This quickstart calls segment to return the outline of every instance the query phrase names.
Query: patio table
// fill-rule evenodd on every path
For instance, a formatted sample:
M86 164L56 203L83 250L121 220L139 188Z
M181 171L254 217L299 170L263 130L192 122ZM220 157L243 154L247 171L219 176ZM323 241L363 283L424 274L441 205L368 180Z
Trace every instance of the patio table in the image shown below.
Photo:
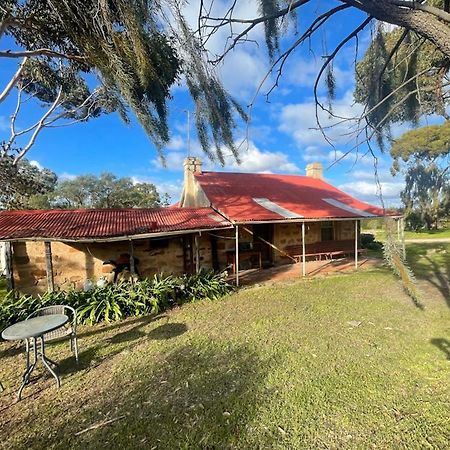
M44 335L47 333L57 329L64 325L69 321L69 317L64 314L54 314L35 317L24 321L19 322L6 328L2 333L3 339L11 341L18 340L24 340L26 348L26 369L22 377L22 383L18 392L18 400L21 400L21 395L25 385L29 383L31 374L36 365L39 358L45 367L52 375L56 380L58 388L60 387L60 380L56 372L52 369L51 365L57 367L57 364L45 356L45 348ZM33 362L30 366L30 340L32 340L32 345L34 352ZM37 347L40 342L40 348Z

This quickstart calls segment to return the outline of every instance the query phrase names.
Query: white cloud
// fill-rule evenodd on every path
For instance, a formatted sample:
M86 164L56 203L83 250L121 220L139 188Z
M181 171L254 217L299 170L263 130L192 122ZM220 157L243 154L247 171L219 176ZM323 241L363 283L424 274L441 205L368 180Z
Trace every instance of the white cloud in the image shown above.
M64 172L58 175L58 179L61 181L67 180L71 180L75 179L77 175L68 173L66 172Z
M29 163L31 166L35 167L39 170L42 170L43 168L43 167L38 161L34 160L30 160Z
M313 88L317 76L324 62L322 58L319 58L310 53L308 58L300 57L291 60L286 67L284 73L286 77L286 81L291 85L308 88ZM333 72L335 79L337 88L342 89L346 89L354 83L354 71L352 66L353 60L346 61L341 58L340 57L338 63L346 63L347 69L345 69L335 63L333 68ZM325 77L322 77L322 81L319 87L323 90L325 86L324 81Z
M249 48L245 49L240 48L232 51L228 54L224 63L218 70L221 79L226 90L234 96L240 99L244 99L248 102L251 101L268 70L267 59L261 55L260 50L252 52ZM264 92L270 83L270 76L261 87L261 91Z
M248 149L240 148L240 155L241 164L238 164L234 158L228 150L224 149L225 166L223 168L220 164L210 161L201 150L199 145L196 141L192 147L191 156L199 156L203 163L203 169L212 171L219 170L226 170L244 172L254 172L258 173L267 172L296 173L300 171L299 167L289 159L289 155L283 152L279 151L260 150L253 142L249 142ZM164 168L158 158L151 161L151 165L158 170L183 171L183 164L186 157L185 152L173 151L166 153L166 165Z
M378 189L375 181L371 182L367 181L356 181L345 183L340 185L338 188L353 195L361 197L373 197L379 195ZM401 182L381 182L381 192L382 196L388 199L398 199L400 192L404 189L404 184Z
M302 103L289 104L282 107L279 116L279 130L293 137L299 147L330 145L324 137L322 132L318 127L316 119L316 110L315 103L312 99ZM351 134L353 122L349 121L342 122L342 120L333 118L327 112L318 108L318 116L321 124L328 139L335 145L356 144L354 138ZM352 92L348 91L345 95L338 99L333 104L333 112L336 116L348 118L358 117L362 112L362 105L354 104ZM321 101L326 105L326 99L320 98Z
M185 139L180 135L176 135L171 138L171 139L169 143L167 144L165 148L169 150L175 150L173 151L181 150L185 148L187 148L187 143Z
M247 150L240 153L241 164L239 164L229 156L225 169L230 169L235 171L260 173L267 172L296 173L300 171L299 167L295 164L289 161L289 156L283 152L275 151L266 151L260 150L251 142Z

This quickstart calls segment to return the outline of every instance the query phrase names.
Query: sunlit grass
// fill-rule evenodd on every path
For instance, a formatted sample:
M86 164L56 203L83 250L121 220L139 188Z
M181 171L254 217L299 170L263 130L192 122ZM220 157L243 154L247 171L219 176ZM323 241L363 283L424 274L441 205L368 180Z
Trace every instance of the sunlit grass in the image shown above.
M446 448L448 444L448 418L450 414L448 308L441 297L426 298L424 311L416 308L404 293L398 280L383 270L244 289L220 301L189 304L158 318L137 318L114 324L80 328L81 365L76 368L66 342L49 348L49 356L61 362L62 386L58 391L47 374L26 388L24 401L13 405L24 357L9 344L1 344L0 378L8 390L0 396L0 425L4 448L285 449L318 448ZM109 419L119 420L77 435L80 431Z

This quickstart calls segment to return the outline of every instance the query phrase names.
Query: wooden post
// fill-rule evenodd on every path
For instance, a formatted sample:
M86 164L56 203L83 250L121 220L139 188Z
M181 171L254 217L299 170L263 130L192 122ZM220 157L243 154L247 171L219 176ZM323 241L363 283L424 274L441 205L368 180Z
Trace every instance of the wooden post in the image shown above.
M302 274L304 278L306 275L306 258L305 239L305 222L302 222Z
M355 269L359 268L358 267L358 220L355 220Z
M200 269L200 259L199 246L198 239L199 235L195 233L194 238L194 247L195 263L195 267L196 273L199 273Z
M48 240L44 242L45 248L46 267L47 277L47 287L49 292L53 292L54 290L54 281L53 268L52 257L51 244Z
M237 225L235 227L235 272L236 286L239 286L239 229Z
M10 291L14 289L13 263L12 256L12 250L13 250L12 246L12 242L8 241L6 242L5 243L5 270L7 285L7 290Z
M399 217L397 220L397 239L399 243L401 240L400 223L401 219Z
M134 255L133 241L130 238L129 244L130 242L130 272L133 276L136 272L136 271Z

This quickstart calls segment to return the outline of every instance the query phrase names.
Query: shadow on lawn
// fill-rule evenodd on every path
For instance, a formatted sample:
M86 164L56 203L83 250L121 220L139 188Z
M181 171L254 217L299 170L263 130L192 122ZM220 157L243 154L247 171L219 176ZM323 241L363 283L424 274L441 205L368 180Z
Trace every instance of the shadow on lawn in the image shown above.
M117 329L132 324L136 324L134 326L103 340L92 342L87 342L87 348L83 351L83 340L88 336L93 336L101 331L84 332L80 336L84 339L79 339L79 362L77 366L72 355L60 362L60 373L63 375L74 373L81 369L87 369L97 366L105 359L110 358L124 350L132 350L136 345L141 344L146 338L157 339L151 335L161 328L166 329L167 338L174 337L183 333L172 331L172 337L169 330L174 326L179 329L182 325L187 331L187 327L183 324L167 324L157 327L148 334L142 329L150 324L166 317L164 314L159 316L148 316L135 319L105 327L100 328L103 332Z
M165 354L164 358L155 359L154 354L144 352L132 360L134 365L106 377L100 373L97 383L82 390L68 409L66 405L54 405L63 412L57 423L52 424L51 433L48 437L35 431L41 426L36 422L46 422L55 411L43 408L40 420L32 423L22 444L32 443L32 448L113 448L204 449L245 448L262 445L269 449L278 435L267 434L267 442L252 443L252 425L257 410L268 392L264 386L269 369L269 361L263 362L257 354L247 347L236 344L222 345L211 341L186 344ZM80 435L75 434L94 424L117 418L121 419L107 425L90 430ZM170 344L163 344L168 351ZM12 430L19 424L11 424Z
M445 243L438 246L431 244L415 244L414 248L410 247L407 250L407 259L414 273L418 279L428 284L439 291L447 305L450 309L450 255L446 254L448 248ZM439 262L428 255L429 250L443 253L443 261Z
M443 352L447 359L448 360L450 361L450 341L444 338L435 338L430 340L430 342Z

